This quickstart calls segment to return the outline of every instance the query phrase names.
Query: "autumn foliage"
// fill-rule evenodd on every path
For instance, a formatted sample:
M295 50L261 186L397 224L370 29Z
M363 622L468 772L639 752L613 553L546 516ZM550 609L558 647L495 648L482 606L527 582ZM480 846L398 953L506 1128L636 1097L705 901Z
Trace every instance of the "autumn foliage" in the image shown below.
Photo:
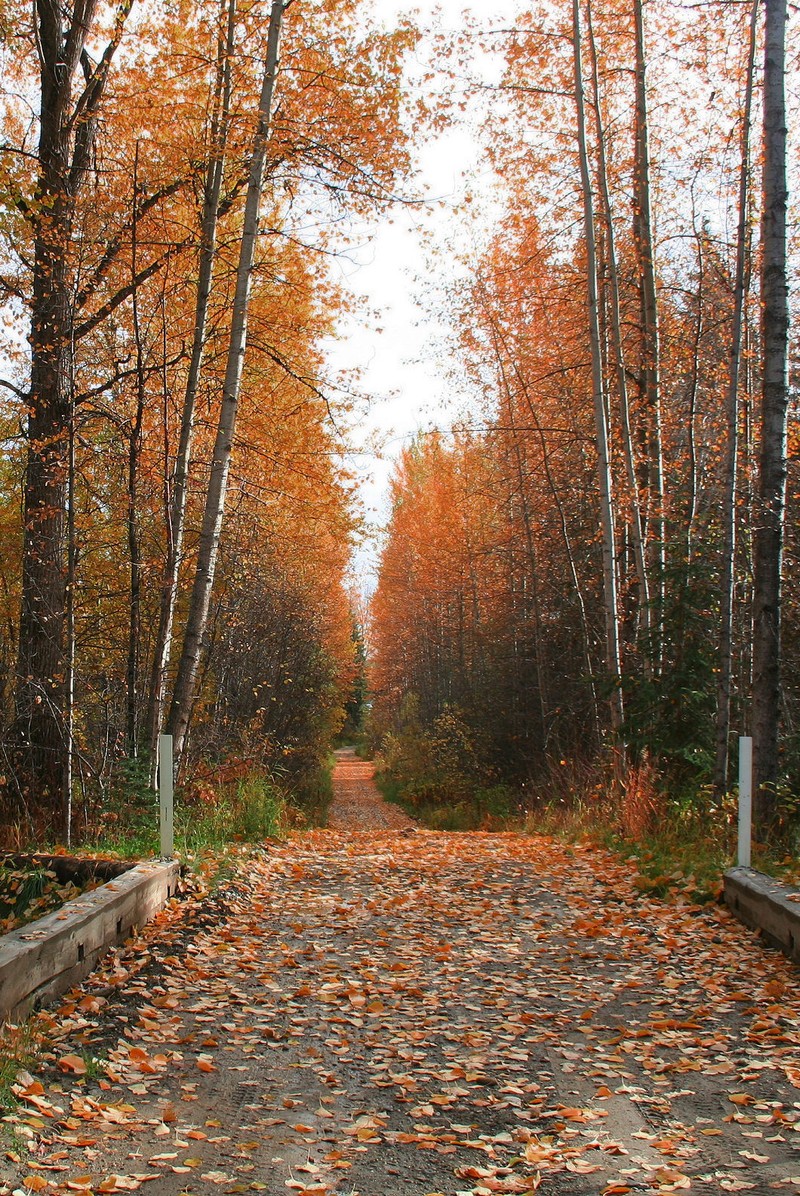
M222 389L244 197L269 11L228 1L194 0L167 5L122 5L115 14L90 4L37 5L33 15L9 16L5 49L2 283L7 301L4 343L12 364L3 392L2 619L0 654L4 709L4 812L13 836L45 823L75 832L116 780L122 760L150 757L177 666ZM347 213L367 214L388 201L408 162L399 123L401 63L415 36L409 26L387 33L370 26L357 3L294 6L285 22L250 295L248 341L219 559L183 771L203 754L219 760L237 754L287 775L317 769L339 724L354 668L353 626L344 582L351 530L350 483L341 453L351 400L328 383L319 346L345 302L325 268ZM177 533L173 513L182 429L189 435L188 475L166 675L158 677L160 612ZM199 325L202 361L191 409L186 404L192 345ZM61 55L72 72L55 107L49 61ZM211 282L201 319L197 276L204 251L212 257ZM41 80L44 120L30 123L28 98ZM27 353L25 308L33 303L35 334ZM56 168L45 134L59 146Z
M623 760L635 771L643 762L671 796L684 800L710 784L722 793L734 783L735 735L748 733L752 682L753 534L759 525L760 359L757 146L745 136L760 118L757 75L752 113L748 74L762 49L760 28L748 11L717 4L701 10L593 2L531 11L484 43L505 57L505 72L489 115L486 154L502 180L502 207L493 233L478 250L464 251L463 281L446 298L476 403L450 433L420 434L402 456L395 474L391 516L374 603L374 727L377 741L414 732L432 738L443 714L459 720L478 757L474 783L503 779L540 788L568 760L603 760L616 775ZM790 462L784 569L784 726L778 795L796 786L797 755L792 734L797 686L796 470ZM725 666L730 677L730 705L718 682ZM425 782L421 767L410 785L415 793Z

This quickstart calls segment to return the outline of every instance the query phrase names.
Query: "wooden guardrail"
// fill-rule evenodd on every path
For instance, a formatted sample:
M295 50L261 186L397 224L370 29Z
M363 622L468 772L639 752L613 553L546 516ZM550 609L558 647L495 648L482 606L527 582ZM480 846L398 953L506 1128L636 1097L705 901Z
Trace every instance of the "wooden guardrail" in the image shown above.
M132 930L145 924L176 894L179 877L179 864L159 861L137 865L40 919L7 934L0 939L0 1019L19 1019L35 1008L65 991L88 974L111 946L124 940Z
M766 940L776 946L795 961L800 963L800 888L780 882L748 867L738 866L727 871L724 878L724 900L736 917L753 929L760 931Z

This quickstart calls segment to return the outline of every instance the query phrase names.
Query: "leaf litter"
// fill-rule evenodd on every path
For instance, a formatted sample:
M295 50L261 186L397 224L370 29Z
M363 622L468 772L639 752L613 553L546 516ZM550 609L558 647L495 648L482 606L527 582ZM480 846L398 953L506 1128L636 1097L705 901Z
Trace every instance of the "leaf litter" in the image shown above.
M19 1073L0 1173L0 1194L146 1191L151 1194L278 1191L355 1196L492 1196L495 1192L621 1196L626 1193L800 1192L800 985L795 967L755 939L719 907L699 907L679 895L668 904L642 893L628 867L598 850L515 834L425 832L388 819L363 774L355 830L312 831L248 857L227 892L175 904L88 980L56 1013L37 1016L48 1044L38 1074Z

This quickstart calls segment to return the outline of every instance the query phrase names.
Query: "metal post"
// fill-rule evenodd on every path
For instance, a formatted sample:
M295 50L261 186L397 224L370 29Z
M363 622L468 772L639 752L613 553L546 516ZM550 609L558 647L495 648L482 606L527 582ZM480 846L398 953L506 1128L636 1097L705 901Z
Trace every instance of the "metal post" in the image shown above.
M751 861L752 790L752 737L742 735L739 739L739 808L738 831L738 848L737 861L739 866L750 867Z
M173 736L168 734L160 734L158 742L158 767L160 806L160 854L163 859L173 858L174 850L173 817Z

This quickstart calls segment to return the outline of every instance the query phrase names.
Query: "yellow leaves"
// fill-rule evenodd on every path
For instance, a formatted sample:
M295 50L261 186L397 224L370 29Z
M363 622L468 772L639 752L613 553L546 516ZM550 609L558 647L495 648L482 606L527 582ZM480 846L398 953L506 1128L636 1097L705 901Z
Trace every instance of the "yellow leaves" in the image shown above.
M658 1183L660 1191L679 1191L691 1188L691 1181L690 1177L680 1172L667 1168L658 1168L652 1174L652 1179Z
M579 1158L577 1159L567 1159L564 1165L567 1171L577 1174L590 1174L602 1170L601 1164L596 1163L592 1163L584 1159Z
M61 1057L58 1061L58 1066L61 1071L77 1075L85 1075L87 1070L86 1061L79 1055L69 1054Z
M45 1117L52 1118L62 1110L43 1096L44 1088L39 1082L33 1082L24 1089L19 1085L12 1085L12 1090L15 1096L34 1108Z
M698 957L699 926L642 906L625 879L588 851L572 854L553 842L512 835L402 835L365 830L363 836L318 830L270 848L263 861L248 862L247 890L234 892L224 925L205 926L186 954L154 951L160 982L129 980L109 1001L127 1006L118 1047L109 1051L111 1096L76 1071L57 1073L67 1112L41 1118L35 1139L53 1138L70 1157L46 1172L31 1164L18 1172L48 1178L29 1192L124 1192L126 1167L150 1168L164 1183L229 1193L367 1191L387 1162L398 1170L397 1190L417 1163L431 1192L519 1196L570 1184L594 1193L684 1193L708 1156L732 1160L720 1179L749 1181L764 1174L765 1158L787 1152L797 1114L785 1073L794 1048L732 1038L725 1020L732 986L710 954ZM73 1001L52 1058L93 1050L91 1034L111 1023ZM752 1103L724 1102L743 1127L696 1117L695 1092L716 1109L727 1091ZM233 1125L219 1094L242 1083L243 1114ZM594 935L609 883L617 900L603 936ZM787 1034L796 983L789 977L780 998ZM19 1089L47 1102L46 1087L28 1075ZM139 1110L120 1102L133 1083L144 1086ZM661 981L686 967L685 986L670 992ZM114 1174L86 1181L85 1172L102 1165ZM709 973L721 983L721 998L704 981ZM291 972L281 965L288 953L298 964ZM265 1176L264 1158L277 1160Z
M527 1144L523 1152L523 1156L526 1162L532 1165L537 1165L559 1159L561 1154L560 1150L556 1147L552 1145L546 1145L538 1141Z
M742 1150L738 1153L748 1161L760 1164L767 1164L770 1160L769 1156L754 1151Z
M379 1131L386 1127L387 1119L383 1117L364 1115L348 1126L344 1128L343 1132L348 1135L354 1137L357 1141L367 1143L376 1143L380 1141Z

